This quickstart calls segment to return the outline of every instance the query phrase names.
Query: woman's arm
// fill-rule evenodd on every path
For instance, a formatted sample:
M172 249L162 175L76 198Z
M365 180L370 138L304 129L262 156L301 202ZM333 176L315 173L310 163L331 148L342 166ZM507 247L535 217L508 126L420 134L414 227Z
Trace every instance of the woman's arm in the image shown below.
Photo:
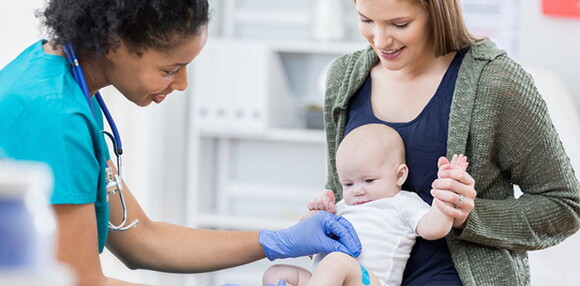
M535 250L555 245L577 231L580 225L580 186L550 118L545 103L537 91L531 77L509 59L499 58L488 64L481 77L478 91L468 145L479 159L477 166L472 165L472 171L478 182L478 196L475 200L475 207L466 222L465 228L459 234L460 239L490 246L515 250ZM524 194L518 198L514 197L513 184L518 185Z

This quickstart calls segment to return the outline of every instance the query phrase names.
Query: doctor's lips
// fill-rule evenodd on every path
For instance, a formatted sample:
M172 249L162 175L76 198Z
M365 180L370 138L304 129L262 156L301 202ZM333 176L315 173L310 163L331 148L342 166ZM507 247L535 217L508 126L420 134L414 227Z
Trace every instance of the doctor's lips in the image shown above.
M154 102L158 104L160 103L166 98L167 94L156 94L152 96Z

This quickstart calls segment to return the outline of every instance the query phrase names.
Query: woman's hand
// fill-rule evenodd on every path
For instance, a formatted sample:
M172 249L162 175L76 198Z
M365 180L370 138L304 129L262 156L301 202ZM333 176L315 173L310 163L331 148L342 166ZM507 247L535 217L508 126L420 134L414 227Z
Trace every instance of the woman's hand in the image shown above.
M467 218L474 207L474 199L476 196L475 185L475 181L465 170L467 166L461 163L467 161L463 155L458 156L454 154L454 159L451 164L445 157L440 157L438 163L439 170L437 179L433 182L432 186L431 195L436 198L435 202L443 213L454 218L453 227L461 229L464 228Z

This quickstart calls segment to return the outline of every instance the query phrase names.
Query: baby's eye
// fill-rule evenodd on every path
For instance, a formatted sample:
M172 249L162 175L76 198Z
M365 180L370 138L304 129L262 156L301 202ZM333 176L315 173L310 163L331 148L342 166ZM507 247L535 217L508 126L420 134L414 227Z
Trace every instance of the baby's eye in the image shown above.
M371 183L375 181L375 179L366 179L365 182L367 183Z
M350 187L354 184L352 183L344 183L343 186L348 187Z

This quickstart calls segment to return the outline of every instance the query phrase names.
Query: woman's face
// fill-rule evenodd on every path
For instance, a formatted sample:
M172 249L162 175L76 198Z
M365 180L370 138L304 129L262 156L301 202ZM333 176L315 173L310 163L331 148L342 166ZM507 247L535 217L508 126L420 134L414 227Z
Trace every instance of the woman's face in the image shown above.
M420 5L408 0L356 0L356 10L359 19L358 23L360 32L367 40L373 48L380 59L382 65L386 68L394 71L412 68L421 64L425 59L434 58L434 53L429 33L429 13Z
M207 40L207 28L203 28L198 34L182 41L182 43L167 50L161 51L153 49L147 49L143 51L141 56L131 53L122 42L119 48L111 52L107 56L108 60L104 72L107 81L122 93L127 99L140 106L147 106L152 102L161 103L167 95L175 90L183 91L187 86L187 71L186 67L200 52L204 46Z

